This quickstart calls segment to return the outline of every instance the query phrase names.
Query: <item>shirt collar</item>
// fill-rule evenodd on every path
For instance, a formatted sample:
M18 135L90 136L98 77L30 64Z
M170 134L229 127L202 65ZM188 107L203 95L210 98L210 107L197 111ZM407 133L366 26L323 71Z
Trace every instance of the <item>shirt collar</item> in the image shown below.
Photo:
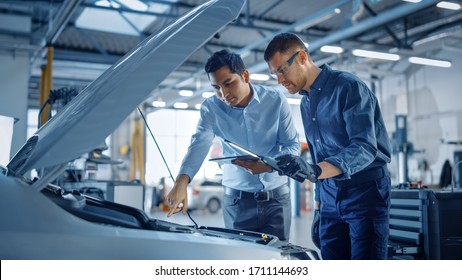
M249 84L250 86L251 91L252 95L252 97L249 103L249 104L254 100L259 103L260 103L260 97L258 92L254 86L252 85L254 84Z
M310 92L321 92L328 80L332 71L332 69L329 65L325 64L321 66L321 71L313 83L310 88ZM307 95L307 93L305 90L305 95Z

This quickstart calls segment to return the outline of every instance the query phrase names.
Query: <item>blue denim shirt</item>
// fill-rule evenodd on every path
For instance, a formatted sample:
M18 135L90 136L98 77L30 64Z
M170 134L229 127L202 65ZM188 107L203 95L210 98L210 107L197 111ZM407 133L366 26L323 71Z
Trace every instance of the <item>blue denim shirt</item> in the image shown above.
M320 73L311 86L309 93L303 90L299 92L303 96L301 103L301 112L306 136L312 158L315 163L326 161L339 168L343 173L333 179L340 180L349 179L355 173L377 166L382 166L390 162L390 155L391 147L377 99L373 92L357 77L351 73L334 70L327 65L322 65Z
M220 140L226 139L239 145L259 155L275 157L280 154L300 154L300 146L289 106L284 95L273 88L251 84L253 96L246 108L238 108L227 105L215 96L210 97L202 103L200 111L200 119L198 123L196 133L192 136L190 145L181 166L179 174L185 174L192 178L197 173L210 149L214 137L218 136ZM270 190L287 183L287 176L279 176L277 172L270 172L254 175L233 164L223 164L223 185L239 190L250 191ZM228 156L244 154L222 141L223 156Z

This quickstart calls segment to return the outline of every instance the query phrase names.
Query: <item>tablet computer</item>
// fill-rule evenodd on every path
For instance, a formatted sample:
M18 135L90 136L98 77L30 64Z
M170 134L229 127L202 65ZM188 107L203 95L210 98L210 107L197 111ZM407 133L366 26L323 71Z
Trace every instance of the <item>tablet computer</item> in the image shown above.
M261 160L257 157L256 157L249 155L239 155L237 156L221 157L217 158L213 158L209 159L209 161L221 163L232 163L233 160L253 161L256 161Z

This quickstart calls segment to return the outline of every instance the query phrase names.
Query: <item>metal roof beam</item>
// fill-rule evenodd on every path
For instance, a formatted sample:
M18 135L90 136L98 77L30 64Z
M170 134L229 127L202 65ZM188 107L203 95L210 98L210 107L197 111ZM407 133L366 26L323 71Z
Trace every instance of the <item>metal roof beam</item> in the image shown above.
M375 17L367 19L347 28L342 29L327 36L312 42L309 46L310 51L316 50L325 45L334 43L342 40L347 39L366 31L372 29L420 10L435 4L440 0L424 0L418 3L404 3L398 7L387 11ZM252 44L240 49L237 52L242 54L251 50L271 40L276 34L284 32L289 32L300 26L309 24L310 22L314 22L332 12L336 8L348 3L350 1L341 1L322 10L314 14L304 18L288 26L257 41ZM204 90L203 88L195 91L193 95L189 97L182 97L169 101L166 107L176 102L185 102L198 97ZM267 63L264 61L247 68L251 74L263 71L267 68ZM194 74L188 80L192 81L198 77L201 74L199 72ZM175 87L168 87L161 90L164 91ZM152 111L158 110L163 108L153 108ZM185 84L186 80L181 84ZM156 96L160 96L159 92Z
M391 36L397 45L397 47L402 48L400 47L408 48L412 48L408 45L406 40L403 42L399 39L397 35L386 25L383 26L383 27L387 33ZM377 17L377 13L366 3L364 2L363 4L365 8L373 17ZM406 35L405 38L407 37Z
M435 4L439 2L439 0L424 0L418 3L405 3L398 7L387 11L381 14L376 17L370 18L360 22L359 23L348 28L342 29L316 41L311 42L309 46L310 51L316 50L323 46L344 40L364 32L405 16ZM266 62L262 62L253 66L248 69L251 73L255 73L264 70L267 66ZM285 32L282 29L281 32Z
M318 24L319 20L324 18L328 15L332 13L335 9L340 7L350 2L350 0L342 0L335 4L329 6L311 15L299 20L292 24L291 24L284 28L271 33L265 37L247 46L236 51L236 53L242 54L246 53L259 46L270 41L274 36L276 34L282 32L290 31L300 26L305 26ZM196 73L192 74L190 78L186 80L179 81L172 86L166 87L157 92L157 93L153 98L160 96L163 92L177 88L182 85L192 82L200 76L205 73L201 70ZM198 89L192 96L185 98L179 98L172 101L173 102L179 101L190 100L196 98L204 89ZM266 68L266 63L262 65Z
M55 17L51 22L51 26L50 30L46 33L46 44L54 44L59 36L66 26L70 19L72 15L76 10L79 6L82 0L66 0L58 11Z

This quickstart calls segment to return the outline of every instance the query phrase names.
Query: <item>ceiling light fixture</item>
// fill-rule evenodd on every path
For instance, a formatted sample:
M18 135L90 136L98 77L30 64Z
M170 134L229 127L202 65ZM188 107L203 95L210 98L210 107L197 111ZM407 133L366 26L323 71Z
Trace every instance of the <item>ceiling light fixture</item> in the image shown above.
M194 92L190 90L180 90L179 93L180 96L183 96L188 97L193 96Z
M152 104L152 106L157 107L165 107L166 103L164 101L158 100L157 101L153 101Z
M418 3L422 1L420 0L404 0L402 1L413 3Z
M208 98L216 94L213 92L206 91L202 93L202 97L204 98Z
M259 74L255 73L257 74L252 74L250 75L250 79L258 81L265 81L269 80L270 76L265 74Z
M352 54L356 56L370 58L380 59L384 60L397 61L400 59L400 56L396 54L385 53L372 51L363 50L359 49L356 49L352 51Z
M325 45L320 48L321 51L327 53L332 53L339 54L343 52L344 51L343 48L336 46Z
M409 57L409 59L408 59L410 63L425 65L448 68L452 66L452 64L450 61L442 60L431 59L418 57Z
M446 1L442 1L438 3L437 2L437 7L446 9L455 10L459 10L461 9L461 5L456 3Z
M173 107L177 109L187 109L188 107L188 103L182 102L177 102L173 104Z
M195 109L200 110L201 106L201 104L196 104L195 107Z

